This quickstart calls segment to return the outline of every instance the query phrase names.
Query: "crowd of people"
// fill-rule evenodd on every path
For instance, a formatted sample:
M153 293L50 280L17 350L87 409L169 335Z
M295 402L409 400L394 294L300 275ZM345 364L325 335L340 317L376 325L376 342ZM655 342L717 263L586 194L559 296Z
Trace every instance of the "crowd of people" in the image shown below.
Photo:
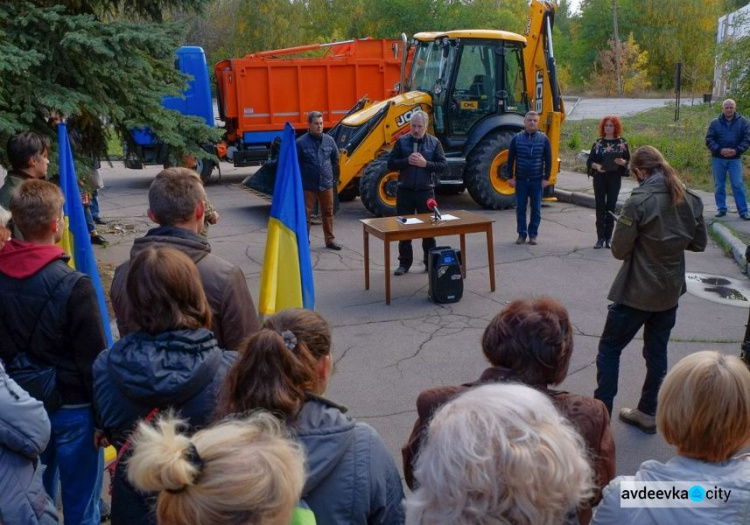
M685 284L684 250L702 251L707 246L702 202L684 186L658 150L645 146L630 155L617 118L606 117L589 163L601 198L597 197L597 243L625 262L610 292L611 305L597 355L597 388L593 397L561 390L574 349L573 328L566 308L554 298L514 299L485 328L480 348L489 365L473 382L427 389L416 398L417 420L402 450L404 484L383 440L372 427L349 416L345 407L325 397L333 370L332 334L328 322L315 311L288 308L260 322L242 270L213 254L205 236L206 194L198 174L186 168L168 168L157 175L150 187L148 216L158 225L135 241L129 259L116 269L110 294L121 338L108 348L91 280L68 266L68 257L57 245L63 233L63 195L57 186L44 180L49 144L30 136L15 142L17 163L23 173L10 190L0 191L11 213L11 224L0 227L0 503L0 523L58 523L57 492L60 487L64 523L92 525L102 519L103 446L114 445L118 457L109 465L112 524L439 524L686 523L718 516L729 524L743 520L750 500L750 456L737 454L750 444L750 371L739 358L705 350L682 359L667 373L666 346ZM643 325L647 374L639 406L621 410L620 419L650 434L658 429L678 454L667 462L645 461L633 476L616 477L616 453L610 418L617 389L620 353ZM732 495L720 509L622 507L621 492L633 482L687 482L718 485ZM403 137L403 155L393 154L394 168L419 174L440 156L435 146L418 133ZM536 242L538 219L534 211L546 178L531 176L535 163L525 160L515 184L532 203L532 224L519 214L519 242ZM614 190L625 167L639 182L616 223L608 219ZM531 113L513 152L519 158L543 145ZM326 144L312 131L317 117L310 121L310 157ZM325 208L326 183L307 191ZM404 274L413 257L410 244L399 251ZM336 248L330 223L325 231L328 248ZM419 132L427 117L418 112L412 122ZM423 191L417 184L398 193Z

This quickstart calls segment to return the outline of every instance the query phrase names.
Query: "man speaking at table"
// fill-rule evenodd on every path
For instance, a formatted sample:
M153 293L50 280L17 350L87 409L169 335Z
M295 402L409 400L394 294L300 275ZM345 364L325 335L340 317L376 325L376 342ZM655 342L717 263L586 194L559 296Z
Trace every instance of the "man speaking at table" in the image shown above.
M399 170L399 178L397 192L397 215L407 215L429 212L427 200L433 196L433 176L447 170L447 163L441 143L434 137L426 133L428 122L428 114L418 109L410 116L410 134L399 137L388 159L388 170ZM408 272L413 262L413 253L411 240L399 241L399 266L393 275L400 276ZM422 238L424 264L426 272L429 250L436 246L435 238Z

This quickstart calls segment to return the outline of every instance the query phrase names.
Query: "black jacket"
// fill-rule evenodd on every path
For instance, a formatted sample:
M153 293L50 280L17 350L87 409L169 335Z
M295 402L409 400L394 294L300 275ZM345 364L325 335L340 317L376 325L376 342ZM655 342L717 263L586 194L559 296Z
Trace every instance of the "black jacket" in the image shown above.
M415 150L414 146L415 141L411 134L402 136L398 139L388 158L387 166L389 170L399 170L399 187L409 189L421 190L430 188L433 184L432 177L433 173L437 175L447 171L447 161L441 144L438 139L426 133L423 138L416 142L417 151L426 159L427 163L425 168L413 166L408 163L408 158Z
M56 385L64 405L90 404L93 396L92 366L96 357L107 345L102 324L99 307L93 286L88 276L73 270L67 264L68 257L56 246L38 245L14 240L5 244L0 253L0 320L9 335L9 339L0 338L0 358L10 365L16 351L24 351L42 366L54 365L56 372Z
M229 368L237 358L237 352L220 350L212 332L206 329L170 331L155 335L139 332L132 333L119 340L111 349L102 353L94 363L95 399L105 432L119 450L138 420L143 419L156 407L161 410L174 409L194 430L207 424L215 408L218 391ZM127 481L120 462L115 477L112 498L112 524L155 523L155 517L152 512L153 496L138 494Z

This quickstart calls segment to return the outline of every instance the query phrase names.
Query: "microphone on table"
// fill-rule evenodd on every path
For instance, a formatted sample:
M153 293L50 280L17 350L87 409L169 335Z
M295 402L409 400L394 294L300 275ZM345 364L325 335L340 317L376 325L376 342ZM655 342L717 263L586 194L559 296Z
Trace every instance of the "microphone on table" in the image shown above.
M436 200L433 198L428 198L426 202L428 209L434 212L435 219L438 220L442 220L441 214L438 208Z

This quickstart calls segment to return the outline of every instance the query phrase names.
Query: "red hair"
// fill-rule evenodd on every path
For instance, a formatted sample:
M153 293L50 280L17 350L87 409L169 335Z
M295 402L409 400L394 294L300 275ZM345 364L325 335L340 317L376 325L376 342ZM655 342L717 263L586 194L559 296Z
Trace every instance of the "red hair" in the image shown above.
M598 131L600 137L605 137L604 127L607 121L611 121L614 125L615 129L614 133L615 137L620 137L622 134L622 126L621 122L617 116L611 115L603 117L599 124Z

